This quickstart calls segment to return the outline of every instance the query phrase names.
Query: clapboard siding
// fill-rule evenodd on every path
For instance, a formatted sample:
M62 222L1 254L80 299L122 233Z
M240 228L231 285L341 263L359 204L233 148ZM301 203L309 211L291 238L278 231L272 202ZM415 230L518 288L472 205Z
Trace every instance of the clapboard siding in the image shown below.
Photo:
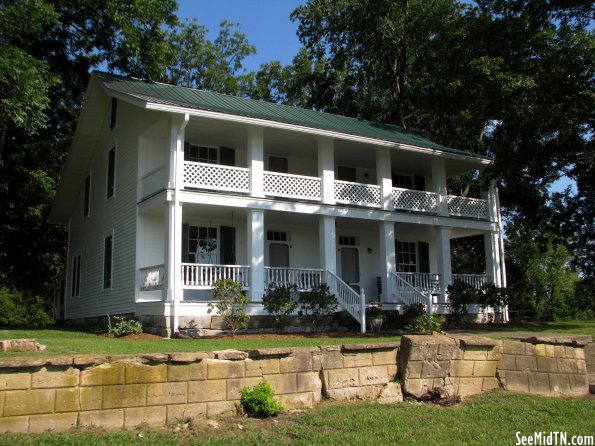
M146 111L123 102L119 101L116 127L110 131L109 106L103 121L101 136L97 141L89 168L91 183L90 216L83 218L84 177L75 203L71 212L70 245L68 264L68 287L66 317L72 319L134 312L136 269L136 239L138 158L139 134L158 119L163 113ZM104 238L113 233L112 289L103 290ZM116 146L115 195L106 200L108 160L108 152ZM80 296L76 297L71 296L73 258L81 254L81 277ZM105 96L106 101L112 100Z

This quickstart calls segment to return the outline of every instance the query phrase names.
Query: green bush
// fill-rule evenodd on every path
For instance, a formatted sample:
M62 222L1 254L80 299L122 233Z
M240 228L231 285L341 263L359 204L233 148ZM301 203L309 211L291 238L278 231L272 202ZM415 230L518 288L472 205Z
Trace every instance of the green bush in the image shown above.
M17 325L40 326L50 325L54 322L51 316L51 300L42 296L24 294L14 289L5 287L0 287L0 325Z
M246 309L249 302L248 298L242 293L242 288L241 284L231 279L225 279L215 281L214 297L216 301L215 303L209 303L207 312L210 314L215 309L232 333L233 338L238 330L247 326L250 316L246 313Z
M264 381L251 388L246 387L241 389L241 404L246 414L256 417L265 417L274 416L282 412L284 409L281 403L274 399L274 391L268 382Z
M404 328L408 331L419 334L431 334L435 331L441 331L443 322L441 316L437 315L424 314L417 317L409 324Z
M447 291L449 302L449 306L452 318L458 323L462 320L462 317L468 314L468 305L480 303L482 299L478 291L471 285L460 280L455 280L452 284L447 287Z
M125 336L131 334L136 334L143 332L142 322L132 319L128 319L122 316L113 316L113 324L112 319L108 313L108 334L116 337L120 337Z
M338 303L335 295L330 293L329 287L325 284L318 284L313 287L311 291L300 293L298 304L298 314L301 316L305 315L312 317L312 330L316 332L320 329L320 324L325 317L335 312L338 306Z
M285 324L285 317L289 315L295 311L297 304L292 298L293 293L297 290L297 285L284 285L278 286L271 282L267 287L266 291L263 297L263 305L267 312L273 316L273 323L279 332L281 332Z
M419 316L426 314L425 306L421 303L414 304L406 305L403 307L403 317L408 321L415 319Z

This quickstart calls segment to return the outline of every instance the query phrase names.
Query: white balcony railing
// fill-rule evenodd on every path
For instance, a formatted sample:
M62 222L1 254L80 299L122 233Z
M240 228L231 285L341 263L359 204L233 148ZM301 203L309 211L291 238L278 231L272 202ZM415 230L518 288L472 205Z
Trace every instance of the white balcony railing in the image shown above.
M141 291L149 291L162 289L164 284L165 270L164 265L156 265L152 266L140 268L140 287Z
M313 286L322 283L322 276L323 270L319 269L301 268L265 267L265 285L274 284L281 286L296 285L299 290L309 290L313 288Z
M321 198L321 179L318 177L313 177L280 173L267 171L264 174L264 193L269 196L284 197L297 199L312 200L319 201Z
M393 188L392 191L393 204L395 209L402 210L420 212L437 213L437 198L436 193L398 188Z
M243 168L185 161L184 164L184 183L185 187L206 189L234 192L248 193L250 185L250 169Z
M248 287L248 273L249 267L242 265L228 265L206 264L200 264L182 263L182 287L187 288L207 289L214 287L216 280L231 279L239 283L244 287Z
M447 199L449 215L454 216L468 217L480 219L489 219L489 209L488 200L449 195Z
M376 185L334 180L334 193L335 199L338 203L362 206L371 207L381 207L381 191L380 186Z
M476 289L480 289L482 285L489 283L491 280L490 276L483 274L479 275L473 274L452 274L452 280L453 282L457 280L467 283L471 285Z

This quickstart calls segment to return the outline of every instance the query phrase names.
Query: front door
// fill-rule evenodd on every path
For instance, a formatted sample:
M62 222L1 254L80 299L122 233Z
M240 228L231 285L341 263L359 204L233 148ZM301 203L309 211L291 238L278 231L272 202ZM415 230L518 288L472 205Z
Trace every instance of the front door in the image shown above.
M341 247L341 278L352 287L356 291L359 293L360 270L359 272L359 252L357 248L351 247Z
M269 265L272 267L280 267L285 268L289 267L289 245L285 243L269 243Z

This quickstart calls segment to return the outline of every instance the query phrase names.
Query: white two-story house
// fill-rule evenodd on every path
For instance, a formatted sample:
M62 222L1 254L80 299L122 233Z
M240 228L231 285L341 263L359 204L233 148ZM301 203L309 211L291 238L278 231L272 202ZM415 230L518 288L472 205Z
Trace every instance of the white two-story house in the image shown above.
M187 328L209 328L212 319L206 312L215 280L229 277L241 283L250 299L250 314L265 315L261 302L267 283L290 283L305 291L320 281L329 285L343 307L361 323L366 302L381 301L388 308L400 309L403 304L421 302L433 311L445 311L445 289L452 281L450 239L482 234L485 242L486 272L482 275L457 276L477 287L488 280L504 286L502 242L497 192L493 186L478 199L447 194L447 179L466 173L481 172L492 162L487 158L441 146L398 127L270 103L94 72L90 81L70 152L51 212L50 221L69 226L68 253L63 314L67 320L81 320L115 314L132 314L163 335Z

